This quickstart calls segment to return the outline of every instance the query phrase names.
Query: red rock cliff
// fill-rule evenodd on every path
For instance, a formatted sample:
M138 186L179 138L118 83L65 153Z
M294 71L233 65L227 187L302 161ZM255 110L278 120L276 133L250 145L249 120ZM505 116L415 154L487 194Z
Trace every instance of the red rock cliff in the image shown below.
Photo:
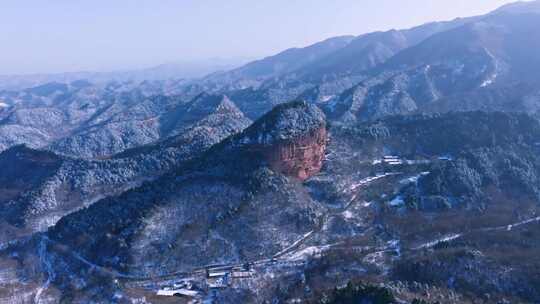
M325 153L327 137L325 114L316 106L303 101L297 101L276 106L273 110L266 114L247 129L236 140L236 145L244 145L261 156L265 162L273 171L297 178L303 181L318 173L322 167Z
M325 127L321 127L297 139L276 144L265 152L266 159L271 169L285 175L297 178L303 181L320 172L322 167L325 154L327 137L327 132Z

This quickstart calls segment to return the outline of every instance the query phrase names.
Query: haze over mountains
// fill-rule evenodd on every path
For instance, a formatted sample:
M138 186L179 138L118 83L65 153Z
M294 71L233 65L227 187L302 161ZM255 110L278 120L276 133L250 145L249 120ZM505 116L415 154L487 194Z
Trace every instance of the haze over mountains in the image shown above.
M239 67L187 80L166 68L121 76L75 75L34 86L24 84L42 80L7 78L0 93L0 182L0 303L15 303L369 303L539 303L540 265L540 121L540 0L506 5L487 15L426 24L409 29L331 38L304 48L295 48Z
M240 66L248 61L247 59L221 59L217 58L215 59L194 61L190 62L185 62L167 63L142 69L136 69L110 72L76 72L45 74L15 75L0 75L0 89L5 90L19 90L33 87L52 82L60 82L67 83L83 79L90 81L97 84L115 81L151 81L173 79L186 79L199 78L212 73L231 69Z

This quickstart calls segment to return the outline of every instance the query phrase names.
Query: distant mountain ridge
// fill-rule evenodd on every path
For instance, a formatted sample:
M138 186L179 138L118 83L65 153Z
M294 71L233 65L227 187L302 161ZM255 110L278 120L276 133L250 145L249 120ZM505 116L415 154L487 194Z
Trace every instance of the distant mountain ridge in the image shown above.
M208 60L199 60L180 62L166 63L146 68L106 72L95 72L89 71L58 73L47 73L24 75L0 75L0 90L20 90L37 86L52 82L68 83L80 80L86 80L95 83L104 83L114 81L133 81L137 82L148 81L160 81L172 79L194 79L202 77L212 73L233 69L249 61L245 59L210 59Z
M520 1L512 3L507 4L497 9L490 14L507 13L533 13L531 12L539 13L540 11L540 1L536 0L532 1Z
M33 148L49 146L60 153L90 157L109 156L124 150L152 143L180 130L175 125L174 118L189 119L180 112L187 110L188 103L202 94L229 96L238 110L251 119L257 119L280 103L297 99L304 99L321 107L330 119L345 123L358 120L365 121L388 115L468 109L524 110L531 114L538 113L536 83L540 62L538 55L538 15L535 9L540 2L534 1L506 6L486 15L425 24L414 28L331 38L304 48L294 48L225 72L215 73L197 80L133 81L116 81L97 84L84 80L69 82L53 82L18 91L0 91L0 150L23 142ZM501 96L510 96L518 103L514 107ZM481 98L473 103L470 96Z
M365 71L378 65L402 50L418 43L435 33L444 31L459 26L477 18L472 17L444 22L435 22L405 30L394 30L364 34L356 37L352 36L334 37L306 47L289 49L278 54L248 64L236 69L210 76L207 80L221 82L243 82L247 85L252 85L270 79L289 76L311 79L320 79L325 76L346 75Z
M331 101L327 108L331 116L343 121L376 119L386 115L404 114L426 111L446 111L466 109L470 110L479 109L487 110L524 111L532 115L539 112L537 94L539 87L539 80L540 57L536 51L540 45L540 32L534 30L540 27L540 15L534 12L518 13L508 13L503 10L498 13L489 14L484 17L447 31L437 33L418 44L400 52L382 64L371 70L368 77L352 88ZM513 92L513 104L501 105L506 102L504 95L496 92ZM467 96L474 96L484 98L465 106ZM517 96L520 88L530 88L521 91L521 96ZM445 104L438 107L439 100ZM453 106L448 103L451 99Z

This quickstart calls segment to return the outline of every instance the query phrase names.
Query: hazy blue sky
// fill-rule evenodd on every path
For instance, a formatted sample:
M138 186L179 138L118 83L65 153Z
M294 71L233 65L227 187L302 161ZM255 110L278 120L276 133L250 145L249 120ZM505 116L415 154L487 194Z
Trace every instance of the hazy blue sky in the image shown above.
M348 34L358 35L370 31L409 27L430 21L452 19L456 17L482 14L511 1L505 0L85 0L0 0L0 74L71 71L84 70L109 70L141 67L168 62L209 58L258 57L269 55L290 47L303 46L332 36Z

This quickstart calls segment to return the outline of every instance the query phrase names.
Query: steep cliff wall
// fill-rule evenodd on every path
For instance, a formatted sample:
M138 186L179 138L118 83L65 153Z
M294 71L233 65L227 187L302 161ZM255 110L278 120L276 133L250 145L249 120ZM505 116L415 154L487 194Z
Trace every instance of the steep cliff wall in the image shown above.
M322 169L327 140L326 119L321 110L314 105L300 101L279 105L256 122L237 138L237 144L247 146L249 150L254 151L261 155L272 170L299 179L303 181L318 173Z
M325 153L327 136L326 128L324 126L310 132L307 134L297 138L277 144L265 151L265 156L272 170L279 172L285 175L294 177L303 181L316 174L321 170L323 163Z

